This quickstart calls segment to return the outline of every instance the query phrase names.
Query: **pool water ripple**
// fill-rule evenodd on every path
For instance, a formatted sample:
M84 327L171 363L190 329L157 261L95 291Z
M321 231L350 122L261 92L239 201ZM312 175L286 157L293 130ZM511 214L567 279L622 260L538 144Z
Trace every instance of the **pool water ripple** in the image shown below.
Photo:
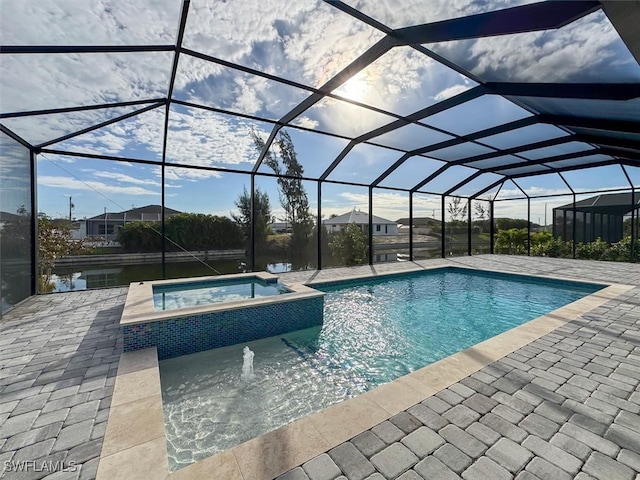
M441 270L354 283L319 286L326 294L323 326L247 343L254 352L254 380L248 383L241 380L243 344L161 361L160 366L164 410L170 465L174 470L255 437L323 408L381 385L592 293L602 287L461 270Z

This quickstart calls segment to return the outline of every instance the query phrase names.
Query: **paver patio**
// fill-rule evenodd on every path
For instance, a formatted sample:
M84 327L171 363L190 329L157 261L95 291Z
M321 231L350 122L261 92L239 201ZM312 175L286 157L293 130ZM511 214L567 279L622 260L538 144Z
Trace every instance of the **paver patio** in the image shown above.
M437 478L493 479L516 478L521 480L577 478L640 479L640 341L640 266L631 264L487 255L431 260L428 265L438 263L633 285L631 290L563 326L359 435L279 477L283 479L389 479L415 480ZM34 297L10 312L0 323L0 478L90 479L95 478L122 344L117 327L127 291L126 287ZM356 273L371 274L372 267L288 273L285 277L298 280L338 278ZM409 263L378 264L372 269L378 273L400 269ZM15 472L10 468L27 461L32 462L30 472ZM51 471L42 466L69 466L69 472Z

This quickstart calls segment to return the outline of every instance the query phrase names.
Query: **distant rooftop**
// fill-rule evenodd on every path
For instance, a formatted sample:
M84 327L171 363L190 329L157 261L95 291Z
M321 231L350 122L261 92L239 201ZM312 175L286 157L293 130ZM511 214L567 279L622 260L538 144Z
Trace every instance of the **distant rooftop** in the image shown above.
M617 193L615 194L606 194L598 195L576 202L575 207L577 211L588 211L594 213L624 214L632 211L632 193ZM640 192L636 192L634 202L636 208L640 208ZM573 210L573 202L556 208L562 210Z
M338 216L323 220L323 224L332 224L334 225L355 223L360 225L369 223L369 214L366 212L358 211L354 209L354 210ZM391 224L395 226L396 222L374 215L372 220L374 224Z
M135 208L121 212L108 212L86 219L89 220L104 220L106 215L106 220L115 220L119 219L124 220L146 220L159 219L162 212L162 206L154 204ZM164 213L166 217L181 213L180 211L165 207Z

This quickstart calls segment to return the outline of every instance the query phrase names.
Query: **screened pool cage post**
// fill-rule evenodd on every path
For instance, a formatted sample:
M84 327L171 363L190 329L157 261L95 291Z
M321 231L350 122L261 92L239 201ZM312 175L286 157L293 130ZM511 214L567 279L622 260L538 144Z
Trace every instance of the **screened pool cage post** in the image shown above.
M441 194L441 257L446 259L446 255L445 248L446 250L445 233L445 196Z
M163 134L162 159L161 172L162 181L161 192L161 230L162 240L161 244L162 250L162 280L166 279L166 223L165 219L166 195L166 188L165 184L166 178L166 159L168 136L170 106L170 102L167 98L165 105L165 112ZM106 234L106 224L105 226L105 236ZM105 213L105 220L106 218L106 211Z
M318 180L317 185L317 249L317 270L322 270L322 232L323 228L322 217L322 182Z
M494 214L494 200L490 200L489 203L489 209L490 231L490 254L494 254L494 237L495 233Z
M414 250L413 235L413 192L409 192L409 259L412 263L414 259L414 255L413 248Z
M255 247L255 174L251 172L250 183L250 187L251 191L250 198L250 245L249 244L250 252L250 270L255 272L255 258L256 254Z
M31 252L31 295L35 295L37 293L38 267L38 258L37 254L38 250L38 235L37 196L36 179L37 155L32 148L30 151L30 180L31 218L30 227L31 239L30 244Z
M576 205L576 195L574 191L572 194L573 201L572 208L572 218L573 216L572 223L572 258L575 259L576 257L576 234L577 230Z
M373 238L373 187L370 186L369 189L368 203L369 207L368 218L368 236L369 258L369 265L373 265L374 261Z
M572 254L572 258L575 259L576 257L576 246L577 224L577 220L576 197L576 193L569 183L562 174L561 172L557 172L557 174L562 180L571 192L572 196ZM566 222L566 216L565 219Z
M166 279L166 242L165 219L165 177L166 179L165 170L166 168L163 157L163 162L161 168L161 184L162 182L161 191L161 237L162 235L161 244L162 251L161 260L162 280ZM106 233L106 226L105 228L105 235ZM105 215L106 218L106 212Z
M631 262L635 262L635 249L636 233L637 235L636 228L637 228L636 223L636 214L635 216L636 208L635 193L635 189L632 185L632 197L631 195L632 200L631 223Z
M530 197L527 197L527 219L528 223L527 230L528 235L527 236L527 255L530 256L531 254L531 212Z
M531 231L530 205L530 196L526 192L515 180L516 179L511 178L511 181L526 198L527 200L527 255L530 256Z
M471 206L471 201L470 197L467 201L468 219L467 234L467 238L468 242L467 249L468 256L472 256L472 232L471 225L472 219Z
M635 262L635 253L636 227L636 209L637 209L635 193L635 188L631 179L624 165L620 165L621 168L631 188L631 253L631 262ZM623 224L623 231L624 229L624 222Z

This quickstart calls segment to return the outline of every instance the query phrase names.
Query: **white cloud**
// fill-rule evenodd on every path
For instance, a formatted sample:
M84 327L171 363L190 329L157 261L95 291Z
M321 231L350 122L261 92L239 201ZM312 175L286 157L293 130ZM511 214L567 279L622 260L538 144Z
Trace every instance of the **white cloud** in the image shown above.
M638 78L637 65L621 42L617 33L602 11L597 11L558 30L553 30L483 38L475 40L466 40L428 45L436 52L489 81L556 82L569 81L582 82L603 80L612 81L628 81L630 74ZM622 56L626 56L626 61L619 61Z
M38 177L38 184L44 186L58 188L62 188L68 190L80 190L97 191L109 195L151 195L158 196L159 192L136 186L127 186L111 185L106 183L90 180L82 181L72 177L54 176L43 175Z
M165 51L156 53L98 54L2 55L0 62L3 72L0 83L3 93L0 106L1 110L7 112L97 104L162 97L166 95L171 65L171 55Z
M360 0L347 0L346 3L360 10L384 24L392 28L398 28L434 22L453 18L472 15L488 11L507 8L529 3L537 2L539 0L493 0L489 2L481 2L466 0L429 0L427 9L423 0L404 0L400 2L393 0L378 0L374 1Z
M101 45L174 44L181 0L137 0L133 2L126 0L96 0L89 2L62 2L58 0L21 0L17 2L3 2L0 35L0 43L4 45L79 45L92 44ZM29 25L39 25L43 28L23 28Z
M171 110L167 147L167 162L199 166L245 168L256 161L257 155L251 136L251 129L266 136L269 135L253 122L228 116L218 115L199 109ZM83 135L59 144L54 144L52 148L67 149L78 152L96 153L100 152L121 156L127 155L160 160L162 155L162 134L164 126L164 111L159 108L124 121ZM216 176L217 174L193 170L189 175L193 178Z
M189 169L174 167L165 167L165 176L166 180L178 181L182 180L189 181L194 181L207 178L222 178L222 173L215 171L210 171L194 169ZM178 184L174 184L170 186L176 188L181 188L182 186ZM158 176L162 173L159 167L156 172Z
M286 10L276 1L235 0L231 2L191 2L184 46L314 86L324 83L382 37L381 33L321 1L288 2ZM154 53L17 55L0 55L1 111L12 111L82 105L165 96L168 85L172 52ZM3 3L0 33L1 44L173 44L178 20L180 0L98 0L91 2L62 2L54 0L25 0ZM541 81L565 80L589 74L608 62L617 65L619 38L603 14L598 12L559 30L450 43L437 50L453 58L470 58L476 73L501 75L512 80ZM407 46L393 49L361 72L340 93L405 114L459 93L472 83ZM177 108L171 112L167 159L175 163L250 170L257 156L249 133L253 127L265 137L272 126L198 110ZM190 98L223 102L223 107L269 116L285 112L307 95L272 82L182 55L175 93ZM160 160L164 115L162 108L63 143L71 150ZM426 9L422 0L400 2L349 2L391 26L404 26L512 6L514 2L471 2L460 0L431 2ZM327 99L297 119L298 124L308 128L325 128L340 134L357 135L392 120L377 114ZM95 110L42 118L6 119L6 123L36 144L111 118L107 111ZM219 172L168 168L167 179L187 181L222 176ZM112 188L139 188L141 192L158 185L123 174L98 177L125 184L116 186L94 182ZM223 91L211 80L226 79L230 80ZM388 207L392 212L400 208L390 197ZM76 162L66 156L58 160Z
M254 123L241 119L234 119L228 116L214 115L204 111L190 108L187 113L173 111L170 116L170 128L167 147L167 158L172 162L202 166L229 166L238 167L244 164L254 164L257 158L257 154L250 132L257 127ZM266 135L259 127L257 131Z
M437 93L434 98L437 101L441 101L457 95L471 88L469 85L458 84L447 88Z
M161 186L160 182L150 179L139 178L133 177L128 175L115 172L105 171L93 171L93 176L101 178L111 179L123 183L129 183L133 184L144 185Z
M295 123L299 126L304 128L313 129L317 128L319 126L319 122L317 120L313 120L306 116L301 116L296 119Z
M533 186L531 187L524 188L528 195L532 196L553 195L557 195L570 193L570 190L567 188L552 188ZM502 189L499 194L499 198L523 197L522 191L516 189Z

